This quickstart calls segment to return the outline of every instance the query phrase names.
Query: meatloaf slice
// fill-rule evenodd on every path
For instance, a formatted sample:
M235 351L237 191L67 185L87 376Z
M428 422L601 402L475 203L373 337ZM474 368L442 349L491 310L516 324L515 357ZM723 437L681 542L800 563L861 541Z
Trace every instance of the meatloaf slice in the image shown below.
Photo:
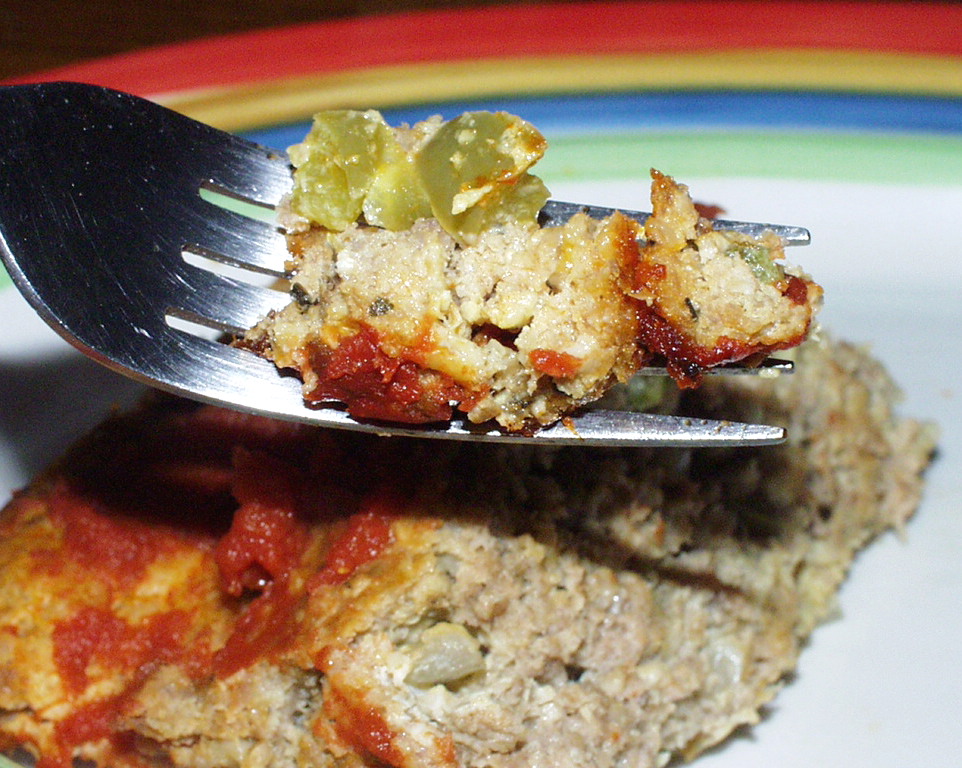
M683 408L696 414L750 414L787 425L790 439L784 446L747 450L674 451L488 446L380 439L288 425L162 398L108 422L8 505L0 521L0 728L3 746L28 750L49 768L82 756L105 766L273 767L517 768L540 765L600 768L661 766L675 755L691 758L758 716L794 667L805 638L832 612L834 597L858 548L912 516L934 441L933 429L893 413L896 389L880 366L859 349L823 338L801 347L793 377L713 380L684 395Z

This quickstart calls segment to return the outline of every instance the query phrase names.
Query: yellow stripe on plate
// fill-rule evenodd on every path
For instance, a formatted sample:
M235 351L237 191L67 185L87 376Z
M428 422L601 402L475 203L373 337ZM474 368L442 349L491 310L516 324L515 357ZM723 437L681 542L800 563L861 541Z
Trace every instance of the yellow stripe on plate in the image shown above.
M433 62L326 73L232 87L157 95L157 100L197 119L227 130L240 131L304 120L319 110L334 108L384 108L419 103L532 94L710 88L812 90L843 90L871 93L901 93L962 98L962 59L931 56L809 50L754 50L699 53L598 55Z

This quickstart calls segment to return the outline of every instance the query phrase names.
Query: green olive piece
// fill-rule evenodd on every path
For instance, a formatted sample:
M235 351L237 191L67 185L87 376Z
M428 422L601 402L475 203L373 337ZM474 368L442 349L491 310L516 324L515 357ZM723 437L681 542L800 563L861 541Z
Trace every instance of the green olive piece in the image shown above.
M393 131L376 111L333 110L316 114L311 129L304 141L290 148L289 155L295 167L292 207L295 212L328 229L342 231L363 216L368 223L392 229L407 228L417 217L430 214L427 202L414 174L413 161L401 147Z
M784 277L784 272L781 266L773 260L771 249L763 245L752 243L734 243L727 249L726 254L730 256L737 256L741 258L747 263L755 277L762 283L773 284L780 280Z
M530 123L504 112L471 112L443 124L419 149L404 150L395 132L377 111L333 110L317 114L306 139L288 150L295 169L291 206L294 212L325 228L340 232L362 218L365 223L395 231L409 228L419 218L433 216L461 245L473 242L481 231L505 222L534 223L549 194L542 181L527 171L544 154L546 139Z
M543 156L546 145L543 135L528 122L504 112L473 112L467 113L444 124L416 156L415 163L434 215L445 230L462 242L472 242L483 229L506 221L534 222L549 193L541 180L526 171Z

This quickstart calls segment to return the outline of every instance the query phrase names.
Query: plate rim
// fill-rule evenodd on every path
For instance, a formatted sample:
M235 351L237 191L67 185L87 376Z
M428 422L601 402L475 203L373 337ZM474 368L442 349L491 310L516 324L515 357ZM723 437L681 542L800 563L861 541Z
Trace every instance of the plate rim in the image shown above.
M623 0L606 2L553 2L376 14L269 28L153 47L6 80L8 84L64 79L95 83L151 97L170 98L177 93L207 93L347 71L440 62L468 62L542 57L641 54L652 56L769 51L828 54L904 56L952 67L953 77L944 78L940 88L962 96L962 36L953 33L962 27L962 5L951 3L832 2L809 3L778 0L761 4L748 0L706 0L702 2ZM819 75L832 85L828 70ZM830 10L833 24L823 23Z

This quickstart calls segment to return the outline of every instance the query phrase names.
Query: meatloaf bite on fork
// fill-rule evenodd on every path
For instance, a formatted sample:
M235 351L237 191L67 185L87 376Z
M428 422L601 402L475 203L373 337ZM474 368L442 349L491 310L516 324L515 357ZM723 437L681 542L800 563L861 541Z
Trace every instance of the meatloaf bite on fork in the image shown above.
M319 113L309 137L289 151L296 167L294 192L281 208L281 222L289 238L292 301L268 316L238 342L301 376L305 401L314 404L341 402L356 418L411 423L446 421L460 411L473 423L494 422L509 431L536 430L597 399L657 358L683 387L697 386L705 369L734 362L760 360L773 351L794 347L808 336L823 290L800 271L783 265L784 244L771 232L755 237L718 229L699 215L686 187L654 170L651 198L653 214L643 223L616 212L599 220L580 212L561 225L539 226L538 213L548 192L528 170L544 150L545 141L530 124L503 113L469 113L446 123L436 119L407 128L389 128L376 112Z

